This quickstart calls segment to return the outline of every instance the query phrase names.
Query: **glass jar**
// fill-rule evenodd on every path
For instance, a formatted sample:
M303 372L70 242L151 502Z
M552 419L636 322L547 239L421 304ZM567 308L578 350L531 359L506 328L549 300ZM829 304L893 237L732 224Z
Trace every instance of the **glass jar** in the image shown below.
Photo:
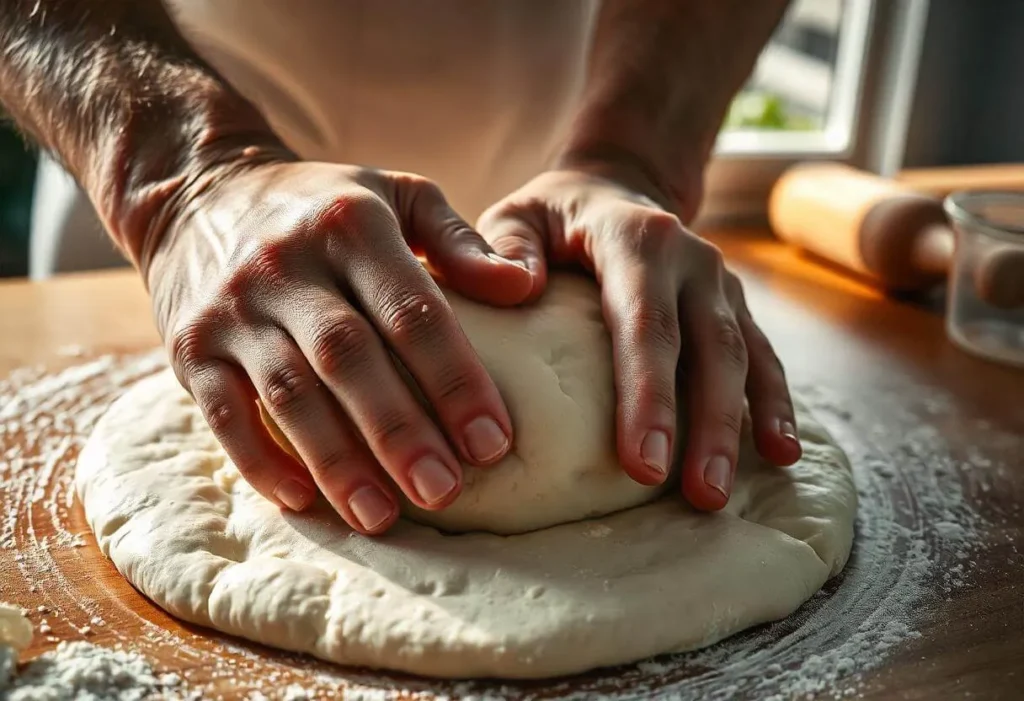
M946 198L944 206L956 233L956 249L949 279L946 325L948 335L955 344L968 352L996 361L1024 367L1024 192L956 192Z

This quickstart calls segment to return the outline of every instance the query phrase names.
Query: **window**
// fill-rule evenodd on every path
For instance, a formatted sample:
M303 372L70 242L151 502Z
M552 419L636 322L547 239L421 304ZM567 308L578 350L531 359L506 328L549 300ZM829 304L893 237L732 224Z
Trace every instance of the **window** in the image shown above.
M706 195L701 221L762 222L768 191L782 170L797 160L816 159L840 160L883 172L893 172L901 165L902 147L929 0L794 0L778 29L762 53L750 78L735 100L717 141L715 156L706 175Z

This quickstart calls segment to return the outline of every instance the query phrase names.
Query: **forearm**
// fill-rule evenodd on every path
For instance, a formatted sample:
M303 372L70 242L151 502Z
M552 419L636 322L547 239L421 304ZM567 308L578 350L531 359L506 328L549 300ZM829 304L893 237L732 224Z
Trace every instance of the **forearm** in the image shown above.
M598 22L584 101L562 156L563 162L608 158L626 161L654 183L676 210L692 214L699 201L701 171L713 147L715 138L732 98L748 76L760 52L785 10L787 0L605 0Z
M283 149L259 113L198 58L181 38L159 0L0 0L0 102L21 130L57 156L88 193L108 231L128 257L144 272L166 225L170 205L191 188L202 187L204 174L220 162L262 158Z

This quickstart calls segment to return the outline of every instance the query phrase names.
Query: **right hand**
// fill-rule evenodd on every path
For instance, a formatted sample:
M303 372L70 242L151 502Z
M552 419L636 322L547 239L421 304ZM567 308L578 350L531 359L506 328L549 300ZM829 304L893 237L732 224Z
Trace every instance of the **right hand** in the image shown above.
M168 347L173 368L242 475L259 493L279 505L300 511L312 504L318 488L350 526L366 534L382 533L399 515L395 486L419 507L438 510L453 502L462 487L459 459L477 466L499 461L512 442L512 426L506 407L436 284L413 253L421 251L449 287L484 301L505 306L523 301L534 284L527 269L501 258L449 207L436 185L418 176L320 163L272 162L229 172L177 203L147 272L158 323ZM300 465L270 437L260 417L257 397L300 456ZM403 380L393 356L410 372L432 410L436 424Z

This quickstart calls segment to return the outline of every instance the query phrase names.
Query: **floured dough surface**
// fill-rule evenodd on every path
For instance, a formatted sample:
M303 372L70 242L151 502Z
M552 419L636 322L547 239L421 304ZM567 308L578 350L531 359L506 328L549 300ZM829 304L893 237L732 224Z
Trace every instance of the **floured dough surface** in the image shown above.
M572 278L556 279L568 310L563 314L548 307L522 312L521 325L476 318L476 305L457 301L456 312L509 403L518 429L516 454L466 488L453 518L478 529L483 517L505 532L541 528L517 535L474 532L455 535L404 518L386 537L373 539L352 532L324 502L306 514L284 513L252 491L224 454L193 403L168 370L138 383L100 421L80 457L76 481L88 520L104 552L137 588L175 616L267 644L335 661L441 677L540 677L561 675L707 645L744 628L789 615L844 566L852 541L856 494L846 457L804 408L797 409L805 457L791 469L762 466L746 437L733 496L725 512L696 514L674 493L663 496L607 472L614 405L588 393L586 387L612 385L607 335L565 325L567 317L599 313L594 290ZM574 354L587 369L578 373L579 393L558 374L559 361ZM529 401L547 372L542 400L558 405L537 422ZM529 349L525 357L492 349ZM536 369L511 368L523 357ZM553 518L572 522L540 528ZM591 513L608 515L575 521Z
M505 400L516 431L515 443L502 462L484 469L463 465L464 489L455 504L441 511L426 511L407 503L406 512L415 520L453 531L482 530L501 534L518 533L618 511L653 499L664 489L637 484L620 468L615 449L615 402L611 342L603 319L598 288L591 279L566 274L553 276L540 302L526 308L496 309L449 294L448 299L462 327Z
M541 302L524 308L496 308L475 303L450 292L447 299L478 355L504 399L517 434L509 453L498 463L483 469L463 464L463 490L456 502L442 511L427 511L405 499L402 512L413 520L454 532L481 531L503 534L520 533L614 512L652 500L668 488L639 485L621 469L615 450L615 398L610 337L603 319L598 289L591 279L565 274L552 276ZM261 413L276 440L299 460L298 455L266 412Z

